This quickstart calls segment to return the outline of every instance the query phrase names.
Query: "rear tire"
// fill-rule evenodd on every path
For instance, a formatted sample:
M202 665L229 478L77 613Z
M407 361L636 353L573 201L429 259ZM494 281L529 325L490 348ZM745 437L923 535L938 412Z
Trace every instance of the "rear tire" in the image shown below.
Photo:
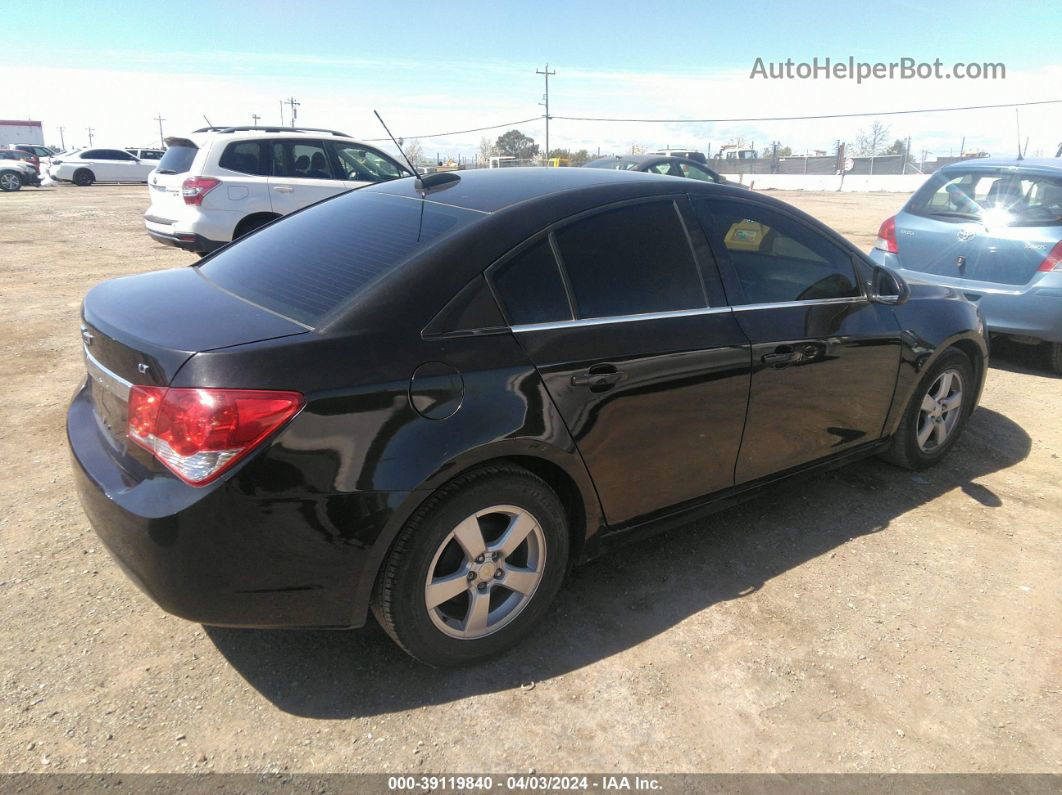
M1062 375L1062 343L1057 342L1053 343L1048 343L1048 365L1052 372Z
M12 192L20 190L23 184L21 175L15 171L0 171L0 190L7 192Z
M85 187L90 186L94 183L95 179L94 173L88 169L79 169L73 174L72 181L75 186Z
M410 655L431 666L448 667L478 662L510 648L526 636L545 613L562 584L568 565L569 536L565 513L559 498L542 479L519 466L503 464L486 466L458 476L426 500L402 529L377 580L372 605L376 618L394 641Z
M943 353L921 378L889 447L881 456L885 460L908 470L922 470L934 465L943 458L961 435L972 409L977 386L973 366L969 358L959 350L952 348Z

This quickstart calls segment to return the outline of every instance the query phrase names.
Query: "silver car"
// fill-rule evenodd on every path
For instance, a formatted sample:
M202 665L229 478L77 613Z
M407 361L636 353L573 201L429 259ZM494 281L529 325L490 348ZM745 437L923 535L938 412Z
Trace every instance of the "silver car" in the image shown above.
M980 306L990 331L1029 343L1047 343L1052 370L1062 374L1062 159L982 159L954 163L934 173L897 215L883 221L870 256L873 260L900 273L906 280L955 287Z

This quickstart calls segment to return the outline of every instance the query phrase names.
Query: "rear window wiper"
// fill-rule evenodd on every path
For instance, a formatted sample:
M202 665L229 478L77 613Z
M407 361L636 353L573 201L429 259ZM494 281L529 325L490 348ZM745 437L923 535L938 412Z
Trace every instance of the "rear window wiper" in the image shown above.
M178 173L174 170L170 169L164 169L158 168L155 173L162 174L168 174L172 175Z

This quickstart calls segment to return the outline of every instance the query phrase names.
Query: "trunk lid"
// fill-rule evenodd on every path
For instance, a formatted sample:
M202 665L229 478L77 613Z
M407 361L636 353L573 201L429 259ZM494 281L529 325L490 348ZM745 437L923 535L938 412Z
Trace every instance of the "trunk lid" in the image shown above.
M129 387L138 384L167 386L186 361L196 353L269 339L306 333L306 328L218 289L203 278L194 267L120 278L102 283L88 292L82 307L82 339L86 368L90 377L94 411L116 451L123 456L140 449L125 439Z
M896 219L898 258L901 267L906 270L990 284L1011 285L1025 285L1037 274L1037 269L1046 255L1062 236L1062 226L1014 226L991 228L976 222L955 223L902 212Z

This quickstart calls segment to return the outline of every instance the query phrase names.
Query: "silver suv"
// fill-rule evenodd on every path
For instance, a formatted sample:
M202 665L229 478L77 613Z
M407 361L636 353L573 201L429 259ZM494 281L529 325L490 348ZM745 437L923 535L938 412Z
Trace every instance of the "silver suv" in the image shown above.
M157 241L203 255L275 219L313 203L351 189L411 175L408 167L373 147L332 129L260 127L210 127L197 130L187 137L166 138L167 150L148 180L150 205L143 217L148 234Z

